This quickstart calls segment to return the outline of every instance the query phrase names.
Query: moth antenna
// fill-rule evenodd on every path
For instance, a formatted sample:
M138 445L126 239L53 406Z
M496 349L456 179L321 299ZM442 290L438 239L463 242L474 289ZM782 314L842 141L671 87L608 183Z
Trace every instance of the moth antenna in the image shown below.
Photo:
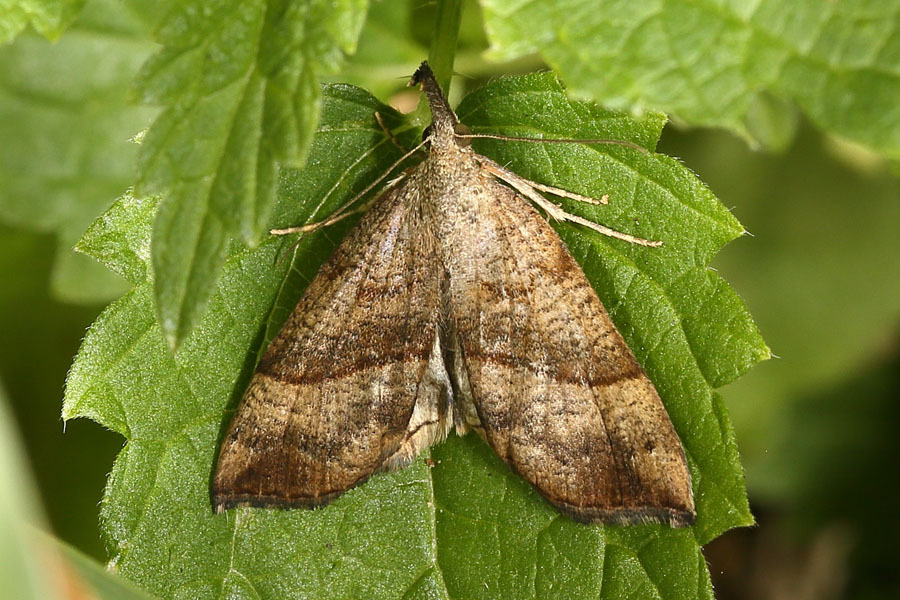
M277 267L281 267L287 259L289 255L293 253L299 245L303 238L303 236L301 235L283 252L276 264Z
M401 145L400 143L387 126L383 120L380 112L376 111L374 114L376 120L381 128L389 138L396 147L405 152L407 151L407 148Z
M497 134L463 134L457 133L455 137L472 139L476 138L483 139L491 139L507 141L535 142L544 143L596 144L620 145L634 149L646 154L651 153L647 149L635 143L625 140L603 139L572 139L550 138L536 138L512 136L508 136Z

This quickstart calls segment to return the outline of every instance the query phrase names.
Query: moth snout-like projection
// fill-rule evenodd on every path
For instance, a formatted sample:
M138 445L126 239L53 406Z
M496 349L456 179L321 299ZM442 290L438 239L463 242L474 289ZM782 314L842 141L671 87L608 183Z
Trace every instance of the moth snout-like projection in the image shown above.
M576 195L528 181L474 151L425 62L410 82L422 86L434 117L427 138L427 158L391 182L318 273L261 360L222 442L212 487L214 505L220 511L234 506L291 507L323 505L378 472L407 466L425 447L443 439L454 428L459 435L474 429L508 465L561 511L579 521L615 524L658 522L684 527L695 520L691 480L682 446L657 392L620 335L577 262L532 201L554 218L564 218L631 242L658 245L566 214L535 190L584 199Z

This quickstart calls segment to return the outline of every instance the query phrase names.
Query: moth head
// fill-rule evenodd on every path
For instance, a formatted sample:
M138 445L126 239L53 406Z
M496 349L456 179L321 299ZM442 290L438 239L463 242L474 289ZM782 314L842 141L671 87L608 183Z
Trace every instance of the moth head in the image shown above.
M446 98L434 76L433 72L427 62L423 62L413 75L409 83L410 86L419 85L428 100L432 115L432 124L423 133L423 140L429 140L431 147L450 147L456 140L455 128L458 124L458 120L449 105Z
M428 61L423 61L413 75L408 83L409 87L421 84L424 80L429 78L434 79L434 74L427 62Z

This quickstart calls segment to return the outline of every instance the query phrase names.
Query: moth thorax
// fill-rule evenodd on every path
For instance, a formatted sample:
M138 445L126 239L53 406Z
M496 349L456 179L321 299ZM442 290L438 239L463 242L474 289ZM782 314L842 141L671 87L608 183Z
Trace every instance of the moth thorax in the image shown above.
M433 147L445 147L449 145L456 145L455 128L453 123L442 120L435 120L427 127L423 134L426 139L430 137L430 145Z

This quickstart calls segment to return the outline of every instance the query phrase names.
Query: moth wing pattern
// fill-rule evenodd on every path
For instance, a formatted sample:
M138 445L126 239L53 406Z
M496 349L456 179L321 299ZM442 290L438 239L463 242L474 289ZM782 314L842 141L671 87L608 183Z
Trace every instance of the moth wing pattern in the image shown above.
M426 446L443 438L454 424L460 435L474 428L506 463L563 512L580 521L619 524L656 522L678 527L693 524L695 515L690 473L682 446L658 393L617 330L593 288L557 233L529 202L529 197L551 214L560 214L524 180L478 154L455 137L457 121L426 62L410 81L421 85L433 110L427 159L391 184L324 265L261 360L222 442L212 488L217 511L236 506L310 506L324 504L379 471L405 466ZM617 238L660 245L620 233Z
M442 269L433 237L422 220L417 187L402 184L385 192L320 270L278 335L267 348L233 418L222 445L213 482L214 503L219 511L235 506L306 506L324 504L377 472L406 465L428 444L447 434L450 387L439 344Z
M469 422L508 465L559 509L579 521L618 524L662 522L678 527L692 523L695 515L689 473L683 449L658 394L615 327L588 280L550 224L517 192L488 177L480 186L491 191L457 197L448 210L459 211L439 235L450 271L451 318L456 330L458 349L452 373L457 383L457 413L471 415Z

